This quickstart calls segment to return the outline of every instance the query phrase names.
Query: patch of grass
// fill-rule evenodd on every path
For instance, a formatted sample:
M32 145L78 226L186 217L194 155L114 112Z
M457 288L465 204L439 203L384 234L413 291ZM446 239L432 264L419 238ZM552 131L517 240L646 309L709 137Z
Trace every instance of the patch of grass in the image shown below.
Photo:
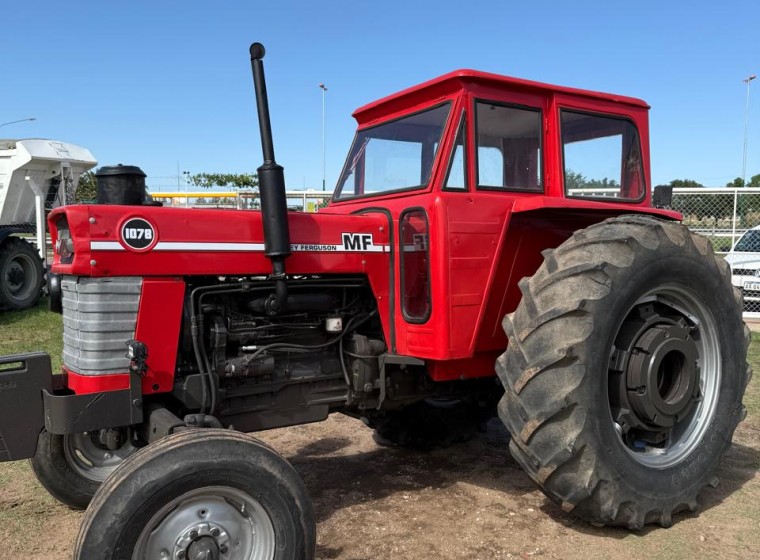
M47 299L41 299L37 306L27 310L18 312L0 312L0 355L20 353L35 351L45 351L51 355L52 367L54 372L60 371L62 360L63 341L62 334L62 315L48 311Z
M748 385L743 401L748 411L748 420L755 424L760 422L760 383L758 383L757 378L760 373L760 332L752 332L752 341L749 348L748 355L748 361L753 369L754 373L752 381Z

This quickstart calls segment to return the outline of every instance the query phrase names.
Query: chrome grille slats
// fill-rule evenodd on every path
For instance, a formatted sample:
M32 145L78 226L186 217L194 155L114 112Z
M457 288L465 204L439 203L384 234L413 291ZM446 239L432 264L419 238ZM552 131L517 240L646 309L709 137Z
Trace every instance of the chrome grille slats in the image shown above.
M64 334L63 362L67 369L83 375L122 373L128 371L129 361L126 357L126 341L134 337L138 309L143 279L139 277L91 278L66 276L61 281Z

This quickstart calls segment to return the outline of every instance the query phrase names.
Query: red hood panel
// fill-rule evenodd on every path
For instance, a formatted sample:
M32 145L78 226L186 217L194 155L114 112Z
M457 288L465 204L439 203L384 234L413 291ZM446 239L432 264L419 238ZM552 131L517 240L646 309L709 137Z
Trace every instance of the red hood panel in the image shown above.
M74 259L70 264L62 264L56 253L52 268L55 273L91 276L267 275L271 270L271 262L265 257L261 211L153 207L144 206L74 205L55 210L48 218L54 245L57 239L56 223L62 215L66 216L74 243ZM291 212L288 217L293 255L285 261L288 274L326 274L367 273L370 268L388 269L390 247L384 218L377 216L353 216Z

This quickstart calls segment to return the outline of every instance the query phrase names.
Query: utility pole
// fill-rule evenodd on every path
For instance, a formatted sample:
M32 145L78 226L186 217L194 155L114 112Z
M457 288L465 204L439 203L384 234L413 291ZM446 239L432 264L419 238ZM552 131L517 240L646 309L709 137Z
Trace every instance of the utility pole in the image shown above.
M752 74L742 81L747 84L746 98L744 130L743 158L742 171L742 186L746 186L746 167L747 159L748 137L749 108L750 106L750 82L757 78L758 75Z
M328 88L326 87L324 83L320 83L318 87L322 89L322 190L325 191L326 189L326 173L325 150L325 95Z

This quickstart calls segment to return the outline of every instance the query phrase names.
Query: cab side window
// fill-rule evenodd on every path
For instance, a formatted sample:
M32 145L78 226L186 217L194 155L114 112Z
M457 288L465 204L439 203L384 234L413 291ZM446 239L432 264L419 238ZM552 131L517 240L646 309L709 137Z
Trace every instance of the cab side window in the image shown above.
M563 150L564 178L566 196L573 197L611 198L635 201L641 200L645 192L645 188L639 135L634 123L627 119L567 110L561 110L561 131Z
M542 191L541 141L542 115L540 109L502 105L489 102L476 102L477 159L478 188L487 189Z
M467 169L465 143L465 116L463 111L461 116L453 150L451 156L446 181L443 188L455 190L467 190Z

